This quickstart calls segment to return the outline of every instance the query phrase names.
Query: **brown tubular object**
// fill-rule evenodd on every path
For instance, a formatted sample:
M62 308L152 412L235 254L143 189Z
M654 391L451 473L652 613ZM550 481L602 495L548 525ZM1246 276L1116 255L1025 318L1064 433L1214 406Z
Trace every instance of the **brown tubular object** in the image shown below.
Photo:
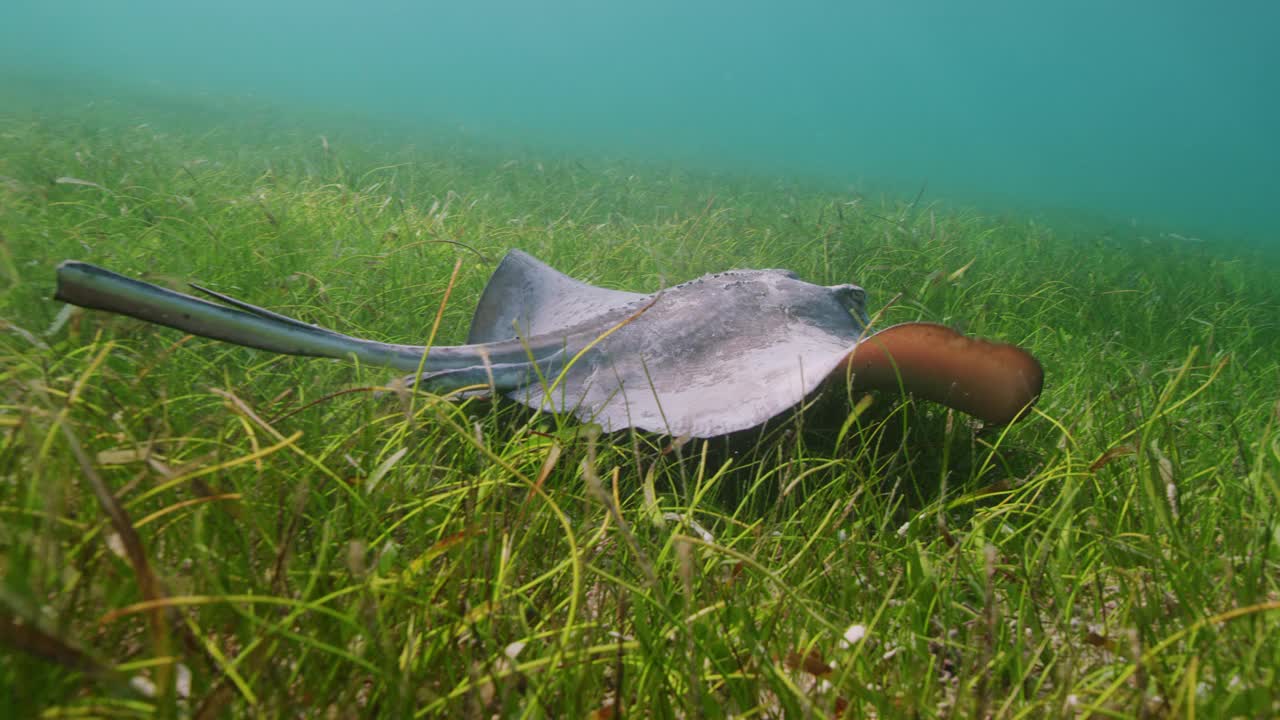
M1040 395L1043 385L1043 370L1034 356L1019 347L965 336L945 326L931 323L906 323L888 328L863 340L845 360L845 369L851 372L854 389L863 390L904 391L972 415L992 424L1009 424L1024 416Z

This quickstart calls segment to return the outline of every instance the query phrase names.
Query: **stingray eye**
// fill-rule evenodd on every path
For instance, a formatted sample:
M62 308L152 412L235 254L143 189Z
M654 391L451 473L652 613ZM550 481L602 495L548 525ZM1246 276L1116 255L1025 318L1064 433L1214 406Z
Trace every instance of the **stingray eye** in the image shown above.
M830 288L843 307L852 314L861 326L861 330L865 332L869 329L870 319L866 309L866 291L857 285L845 284Z
M865 310L866 300L866 291L859 286L850 284L835 286L831 288L835 293L838 300L849 310L858 314L862 314Z

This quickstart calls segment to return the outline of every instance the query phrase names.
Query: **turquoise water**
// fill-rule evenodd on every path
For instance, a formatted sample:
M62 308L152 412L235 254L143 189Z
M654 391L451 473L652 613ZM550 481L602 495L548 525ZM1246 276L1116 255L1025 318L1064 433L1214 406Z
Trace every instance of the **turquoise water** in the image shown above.
M456 3L223 0L216 3L7 0L0 25L0 66L11 72L74 73L198 93L250 94L284 103L463 126L478 136L597 154L669 160L695 167L763 172L861 190L876 188L1011 208L1085 210L1192 234L1274 237L1280 151L1280 53L1275 40L1280 4L1272 2L994 2L599 2L470 0Z

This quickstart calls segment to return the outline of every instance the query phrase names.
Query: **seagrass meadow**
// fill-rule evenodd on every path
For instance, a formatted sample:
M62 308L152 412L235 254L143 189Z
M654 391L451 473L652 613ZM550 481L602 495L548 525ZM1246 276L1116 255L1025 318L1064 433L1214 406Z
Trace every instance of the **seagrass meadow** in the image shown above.
M95 99L8 84L0 124L0 713L10 717L1184 717L1263 717L1280 715L1280 270L1272 247L1090 217L981 212L923 194L904 197L498 145L466 132L417 130L218 99ZM516 247L593 284L645 292L725 268L790 268L814 283L861 283L881 324L925 319L1026 346L1044 363L1047 388L1031 417L1011 427L987 427L941 408L890 395L838 397L747 434L707 442L597 429L502 402L407 392L386 370L251 351L53 302L54 266L73 257L178 288L186 279L342 332L393 342L458 344L495 260Z

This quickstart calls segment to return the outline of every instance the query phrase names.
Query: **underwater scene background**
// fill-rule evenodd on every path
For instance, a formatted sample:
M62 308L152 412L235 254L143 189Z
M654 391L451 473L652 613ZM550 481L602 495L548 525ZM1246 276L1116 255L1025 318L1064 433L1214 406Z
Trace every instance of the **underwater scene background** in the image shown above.
M0 27L0 68L86 74L93 81L153 84L174 95L254 96L303 108L337 110L474 131L483 139L562 149L574 155L621 155L706 167L816 179L835 189L886 190L1006 208L1090 211L1158 226L1184 235L1244 233L1265 242L1275 225L1272 207L1280 185L1280 95L1275 89L1280 60L1274 38L1280 6L1260 0L1225 3L1141 0L1025 3L1010 0L871 2L588 2L584 0L431 2L249 1L202 3L9 0Z
M3 0L0 4L0 717L919 717L1280 717L1280 281L1276 3L1260 2L548 2L152 2ZM647 294L729 268L782 268L815 285L861 284L876 328L921 321L1024 348L1044 368L1043 394L1020 422L1001 426L887 387L858 391L843 379L758 427L704 439L619 430L473 393L410 391L394 372L359 362L278 356L56 301L58 264L77 259L183 292L190 282L352 336L413 345L463 343L486 281L513 247L591 285ZM670 332L716 350L723 316L709 310Z

